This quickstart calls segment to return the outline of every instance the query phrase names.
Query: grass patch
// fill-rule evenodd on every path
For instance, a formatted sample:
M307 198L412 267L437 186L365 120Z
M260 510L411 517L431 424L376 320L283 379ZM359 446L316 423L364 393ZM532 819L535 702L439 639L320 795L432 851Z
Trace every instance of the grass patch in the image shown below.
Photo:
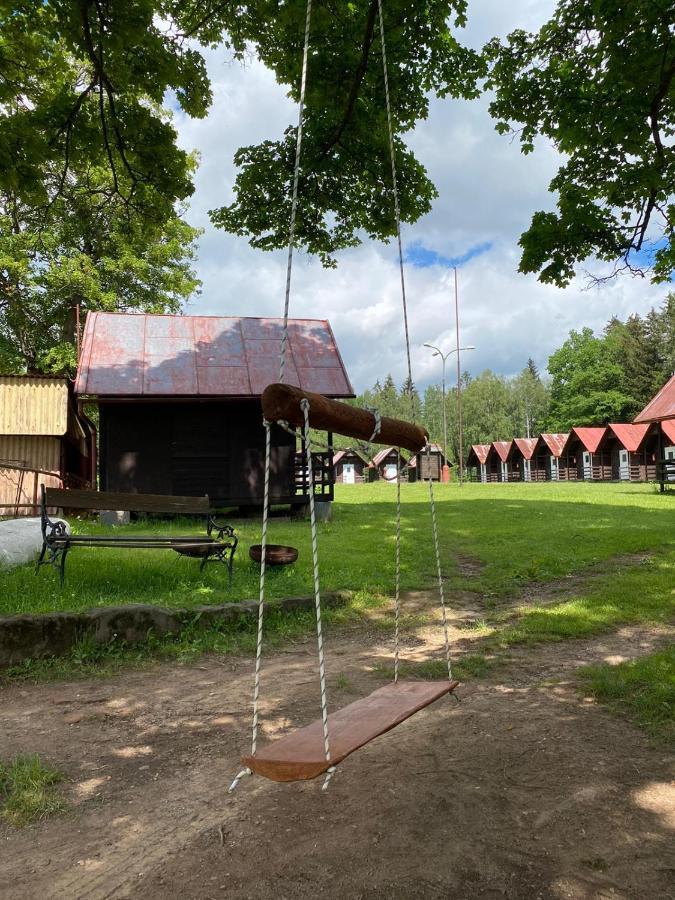
M617 555L675 546L672 524L672 497L654 492L649 485L565 483L533 484L437 485L435 491L443 565L450 588L470 588L490 599L511 596L528 582L559 579ZM185 607L257 597L259 568L248 557L248 547L260 541L260 523L256 520L234 521L240 541L230 588L225 567L212 562L201 574L195 561L167 551L76 548L68 557L65 587L59 590L57 572L43 568L37 577L30 566L0 572L0 614L77 610L106 605L141 603ZM332 521L318 526L323 590L348 589L390 595L394 581L395 489L387 483L337 486ZM435 575L427 485L415 484L402 486L402 589L432 587ZM277 518L270 522L270 541L297 546L301 555L295 565L268 572L269 597L311 594L312 583L309 523ZM117 528L75 518L71 522L75 533L137 533L200 534L201 524L188 520L141 522ZM469 578L462 576L454 563L456 556L472 557L484 564Z
M63 781L63 775L58 771L44 765L37 754L18 756L7 764L0 762L0 817L14 827L22 827L32 822L64 810L66 805L56 790L56 785Z
M452 669L453 677L459 680L464 680L474 677L486 677L493 670L496 660L479 653L477 654L466 654L452 662ZM402 662L399 667L399 677L405 679L440 680L447 680L448 674L447 664L445 660L435 659L437 660L426 660L418 663L410 662ZM394 668L392 664L378 663L370 670L377 676L390 681L394 676Z
M583 690L620 713L628 716L654 737L670 744L675 744L675 645L665 650L616 665L599 665L586 667L579 672L580 683Z

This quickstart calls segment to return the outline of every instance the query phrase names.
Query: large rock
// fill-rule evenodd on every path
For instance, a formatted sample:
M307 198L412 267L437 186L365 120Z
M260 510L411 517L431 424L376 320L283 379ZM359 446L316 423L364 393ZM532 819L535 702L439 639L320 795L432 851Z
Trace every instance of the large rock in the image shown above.
M146 604L131 604L117 607L109 607L91 610L86 613L96 643L106 643L113 640L119 640L131 644L146 641L150 633L159 636L179 633L182 627L181 616L185 616L186 610L178 609L169 609Z
M56 612L40 615L18 615L0 619L0 668L17 664L27 659L44 658L63 655L86 633L89 623L87 615L63 612Z
M34 517L25 517L0 522L0 568L22 565L33 561L39 553L43 543L40 518ZM70 526L65 522L67 533L70 533ZM58 519L54 519L51 521L64 521Z

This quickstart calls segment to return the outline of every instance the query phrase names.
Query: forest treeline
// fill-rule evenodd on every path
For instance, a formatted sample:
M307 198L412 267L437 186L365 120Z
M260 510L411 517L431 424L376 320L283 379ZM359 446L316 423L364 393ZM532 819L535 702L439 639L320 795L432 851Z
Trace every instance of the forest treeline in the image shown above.
M644 317L632 315L624 322L614 316L598 336L589 328L571 331L567 340L548 359L547 372L541 374L531 357L520 373L513 377L498 375L488 369L476 377L463 373L461 388L464 454L472 444L539 434L543 431L565 432L575 425L602 425L612 422L630 422L675 371L675 294L670 293L660 309L649 311ZM443 444L443 405L441 384L429 385L421 396L413 385L412 398L407 383L398 388L390 374L355 399L357 404L378 408L383 415L410 419L413 405L415 418L427 427L432 441ZM458 454L458 426L457 389L455 385L446 389L446 406L449 458L456 461Z

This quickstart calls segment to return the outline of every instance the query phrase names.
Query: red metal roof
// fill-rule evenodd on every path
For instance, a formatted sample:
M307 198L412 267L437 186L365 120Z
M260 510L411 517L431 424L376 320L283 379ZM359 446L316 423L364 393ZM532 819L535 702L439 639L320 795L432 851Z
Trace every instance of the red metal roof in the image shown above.
M670 420L665 420L660 423L662 429L667 438L673 441L675 445L675 419Z
M591 453L595 453L606 431L606 427L575 427L571 430L579 439L586 450Z
M395 453L397 448L391 446L389 447L384 447L379 451L372 458L372 462L376 467L379 466L392 451ZM407 457L401 452L401 462L407 462Z
M639 414L634 420L635 423L652 422L665 419L675 419L675 374L671 378Z
M494 441L491 446L493 447L502 461L506 463L514 441L510 441Z
M480 444L476 445L472 445L471 449L474 453L481 464L485 464L491 445L487 444Z
M369 462L368 461L365 455L359 451L351 448L347 449L343 449L336 452L333 457L333 464L336 465L346 456L352 455L357 456L365 463Z
M642 443L647 433L650 429L650 423L645 424L611 424L607 427L612 431L624 448L630 452L636 452Z
M569 437L569 433L542 433L541 438L546 444L551 451L552 455L559 458L562 454Z
M267 385L277 380L283 324L282 319L131 314L94 312L88 313L75 387L76 393L99 396L205 396L240 397L259 396ZM293 319L289 321L289 340L286 367L286 383L333 397L350 397L354 395L329 323L325 320Z
M515 438L514 442L520 451L524 459L528 460L531 459L538 443L538 438Z

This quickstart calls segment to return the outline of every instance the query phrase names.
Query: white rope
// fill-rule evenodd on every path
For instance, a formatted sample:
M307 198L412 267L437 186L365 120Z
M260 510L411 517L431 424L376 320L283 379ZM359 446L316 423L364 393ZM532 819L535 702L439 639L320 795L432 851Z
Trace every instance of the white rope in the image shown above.
M284 383L288 338L288 322L290 302L292 267L297 209L299 174L300 164L307 74L312 0L307 0L302 70L298 116L297 138L292 193L292 200L289 233L283 331L280 355L279 383Z
M319 673L325 759L330 762L330 752L326 687L324 651L322 629L317 532L315 509L315 500L313 486L310 482L310 512L311 536L315 602L319 664ZM301 405L304 417L304 444L308 471L312 473L312 454L310 438L309 411L310 405L308 399L302 398ZM328 785L332 773L329 769L324 786L324 790Z
M449 639L442 573L435 506L432 480L431 475L430 452L430 446L428 443L427 452L429 477L428 479L430 498L433 536L438 580L440 603L441 606L446 660L449 681L453 681L452 672Z
M398 683L399 673L400 608L400 549L401 527L401 491L400 462L401 456L399 447L397 454L398 461L397 466L397 500L396 523L395 578L395 641L394 664L394 682Z
M271 424L265 420L265 466L263 515L261 545L261 564L260 573L256 655L253 702L252 743L251 755L255 757L257 746L257 740L259 716L259 701L263 634L264 609L268 526L270 494L269 488L270 480L271 446ZM247 767L238 773L229 788L229 792L234 791L243 776L252 774L251 770Z
M408 373L408 383L412 420L415 421L415 415L409 331L402 245L400 211L392 120L384 25L382 0L378 0L379 20L383 67L389 143L396 224L401 287Z

